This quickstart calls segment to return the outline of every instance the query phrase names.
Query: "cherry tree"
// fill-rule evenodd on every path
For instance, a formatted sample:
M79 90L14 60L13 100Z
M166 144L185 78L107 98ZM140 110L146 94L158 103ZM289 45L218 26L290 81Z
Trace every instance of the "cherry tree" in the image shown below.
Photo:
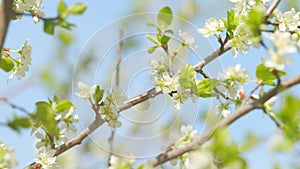
M110 80L108 84L98 83L81 78L78 72L92 67L93 60L82 52L83 60L78 60L77 65L73 67L73 74L68 76L65 88L67 92L59 92L53 96L46 96L48 100L35 102L34 110L29 111L19 103L12 102L4 96L0 96L0 101L23 115L13 115L10 121L1 122L3 127L9 127L14 132L21 132L25 129L31 129L31 136L36 138L35 148L38 156L27 166L21 166L27 169L62 168L68 166L61 156L79 146L90 147L89 140L99 141L107 147L106 157L107 169L124 169L137 168L141 169L170 167L171 168L249 168L244 153L265 139L250 133L245 140L238 143L231 138L229 127L244 116L259 111L275 124L271 146L274 152L297 150L297 146L299 142L300 98L288 91L300 82L300 73L287 71L287 66L299 64L292 58L299 57L300 43L300 13L295 6L287 11L279 8L281 0L228 0L234 8L225 10L223 18L209 17L201 27L194 27L194 31L203 39L214 41L218 46L209 53L196 62L187 59L191 54L201 51L204 45L198 42L194 34L186 31L189 23L176 15L171 6L164 6L157 12L143 15L142 24L147 27L142 36L148 42L136 41L147 51L145 55L150 56L148 79L153 87L132 97L124 87L122 68L122 51L131 48L126 38L125 28L116 32L118 40L112 48L116 50L116 58L109 72L104 71ZM66 29L72 31L76 24L69 22L70 17L82 15L88 7L83 3L68 4L62 0L57 3L57 16L48 18L43 9L43 0L2 0L0 15L0 46L1 50L0 65L3 74L7 75L7 84L14 80L22 81L34 65L31 61L35 59L29 39L16 39L25 43L17 50L5 45L7 31L11 22L17 22L24 17L32 17L34 23L42 23L44 32L51 35L58 34L62 43L66 45L70 44L71 38L68 33L62 33L58 30ZM152 100L160 100L160 96L164 96L169 115L157 126L150 126L146 133L159 129L162 134L167 127L167 133L162 140L163 146L157 154L149 150L157 148L154 142L141 141L131 153L123 153L122 149L132 148L128 142L118 147L113 143L118 141L117 132L123 130L139 133L140 124L130 127L124 119L131 109L142 109L150 105ZM255 51L260 51L262 56L253 57L255 69L245 69L241 63L233 64L217 74L211 73L208 66L227 53L231 53L226 59L231 60L248 55L256 55ZM13 168L18 166L14 149L9 143L3 143L0 139L0 168ZM183 112L187 118L192 113L183 108L186 105L196 106L200 99L211 103L207 111L194 118L194 123L187 123L176 114L170 112ZM79 122L83 121L76 111L88 111L83 115L93 118L82 130L79 126ZM134 19L139 14L121 19L134 25L141 21ZM104 137L104 133L95 135L103 127L111 132L109 138ZM204 128L196 127L195 123L204 123ZM135 60L133 67L138 66L140 60ZM88 44L95 44L92 37ZM75 95L73 101L68 92ZM149 117L144 113L140 119ZM86 44L85 51L91 51ZM107 65L99 63L100 67L106 67ZM73 83L76 91L71 90ZM152 154L143 155L144 151ZM113 45L107 40L107 45ZM275 102L283 104L277 106ZM141 86L147 84L140 82Z

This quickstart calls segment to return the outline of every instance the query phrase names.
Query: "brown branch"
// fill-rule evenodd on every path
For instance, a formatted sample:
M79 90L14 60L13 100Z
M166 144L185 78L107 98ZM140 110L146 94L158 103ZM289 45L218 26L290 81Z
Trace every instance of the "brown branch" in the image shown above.
M273 12L279 4L281 0L274 0L273 2L267 10L265 14L264 21L264 23L268 23L268 20L270 16L271 16Z
M0 51L1 53L4 43L8 28L10 21L13 15L12 6L13 0L2 0L2 2L0 6Z
M250 112L250 111L260 107L268 100L272 97L282 92L286 89L298 84L300 84L300 75L285 81L283 81L277 86L269 91L259 99L255 101L251 104L245 104L236 109L236 111L228 117L219 122L214 128L211 128L204 132L204 133L197 137L190 143L177 149L161 154L156 158L152 160L151 161L151 162L154 167L159 165L174 158L192 150L198 146L206 142L213 134L215 130L229 125L236 121L238 119Z

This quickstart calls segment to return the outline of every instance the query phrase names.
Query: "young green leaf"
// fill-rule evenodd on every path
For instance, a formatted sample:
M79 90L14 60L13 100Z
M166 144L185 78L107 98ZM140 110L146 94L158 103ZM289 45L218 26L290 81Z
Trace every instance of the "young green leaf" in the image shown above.
M153 23L149 22L147 22L147 26L157 27L157 25Z
M236 23L235 19L235 15L234 10L229 10L231 11L227 11L227 22L226 22L227 24L224 23L227 30L231 38L232 36L233 38L233 32L236 28L238 24Z
M200 97L206 98L214 96L213 88L217 86L218 81L214 79L203 79L205 80L197 81L197 85L198 93L197 95Z
M197 86L195 80L195 72L192 65L189 64L187 65L181 69L181 74L180 72L179 78L178 80L180 85L184 88L186 89L190 89L192 92L192 93L196 94L198 93L197 88Z
M57 104L56 109L57 113L62 112L68 110L72 107L74 107L74 105L68 100L63 100L63 101Z
M289 140L290 140L291 143L295 143L300 140L299 124L300 122L300 99L294 96L290 95L288 95L285 99L282 107L279 113L276 113L277 119L278 117L281 122L281 127L284 133L285 138Z
M39 122L43 125L45 129L48 134L53 135L55 134L56 128L55 112L49 104L49 103L41 101L36 103L36 117Z
M148 53L150 53L150 54L154 52L155 50L156 49L160 46L153 46L148 48Z
M87 7L84 3L75 3L74 5L70 6L67 10L69 14L78 15L83 14L85 11Z
M276 75L274 73L272 68L269 68L267 67L262 63L260 64L256 67L256 77L258 81L263 81L261 82L265 85L268 85L275 86L275 82L273 80L277 79ZM281 71L279 71L277 70L279 77L285 76L286 74L285 72Z
M265 12L263 7L259 5L254 5L249 12L248 16L243 18L244 22L245 22L245 26L242 28L246 31L251 33L251 41L258 42L261 40L260 27L262 25L264 18L264 16Z
M3 57L1 58L0 59L0 68L6 72L7 72L11 71L14 67L14 62L9 58Z
M63 0L60 0L60 1L57 6L57 11L60 17L62 17L62 15L66 12L67 8L67 6Z
M18 132L21 130L19 129L25 128L29 128L31 127L31 123L29 117L22 117L14 116L14 119L8 122L7 125L8 126L12 129Z
M66 29L71 30L71 27L75 27L77 25L68 22L64 20L58 20L60 21L56 23L56 25Z
M148 34L146 36L149 40L155 44L158 44L156 45L161 46L160 42L158 41L152 36Z
M160 27L164 29L165 29L169 26L171 25L173 18L173 16L171 8L166 6L167 7L163 7L162 10L161 8L158 14L157 20Z
M52 19L45 19L44 22L44 32L45 32L52 35L54 34L55 23L54 22Z
M59 31L58 34L58 36L61 42L65 45L70 45L74 40L73 35L70 33L66 31Z
M161 37L160 40L161 44L167 44L171 37L169 36L165 36L165 35Z
M98 102L100 102L102 99L104 94L104 90L100 88L101 87L97 85L94 96L93 96L95 101Z

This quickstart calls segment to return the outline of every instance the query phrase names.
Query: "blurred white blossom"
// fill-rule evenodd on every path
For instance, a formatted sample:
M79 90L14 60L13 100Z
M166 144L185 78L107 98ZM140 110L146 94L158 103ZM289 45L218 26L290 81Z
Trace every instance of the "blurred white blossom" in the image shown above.
M29 40L26 40L20 51L19 49L19 52L21 56L18 60L17 58L17 66L14 67L13 70L12 74L9 76L7 82L15 76L20 80L21 78L25 76L25 74L29 69L29 65L31 65L31 60L32 48L29 42Z
M224 25L223 21L215 19L216 18L211 18L205 21L205 25L204 28L201 28L197 30L198 32L199 33L203 35L205 37L213 36L217 36L221 34L225 29L225 25Z
M0 141L0 168L3 169L10 169L14 167L18 166L18 162L16 160L16 156L14 152L14 149L9 147L5 144Z
M267 36L266 37L273 43L274 47L274 50L268 50L268 53L270 57L270 60L268 60L265 62L265 66L279 70L283 70L286 63L287 64L291 62L291 60L285 56L288 54L289 54L293 53L297 51L296 43L292 38L291 34L288 32L283 32L277 31Z
M108 169L118 169L128 167L132 168L131 167L131 165L135 162L135 158L131 156L132 157L120 157L113 155L112 155L110 159L110 165Z
M298 26L300 26L300 12L296 12L296 11L293 7L291 10L284 13L278 10L276 10L275 15L279 23L279 30L284 32L285 31L294 31L299 30Z
M80 91L79 93L74 93L79 97L80 97L84 99L89 99L95 94L96 86L96 85L91 86L91 87L87 85L80 81L78 83L78 87Z
M46 148L41 148L40 150L39 148L38 155L38 159L37 157L34 161L37 163L41 164L43 169L60 169L62 168L56 160L56 157L54 156L55 150L51 150Z
M43 17L45 15L42 9L43 8L42 3L43 3L42 0L16 0L14 3L14 11L18 13L23 13L27 12L31 13L33 17L34 23L38 23L40 19L39 18ZM21 19L22 17L22 15L16 15L17 19Z
M182 32L181 30L178 31L179 35L180 38L184 44L185 45L193 49L197 48L198 47L194 45L195 41L195 38L190 34L186 32Z

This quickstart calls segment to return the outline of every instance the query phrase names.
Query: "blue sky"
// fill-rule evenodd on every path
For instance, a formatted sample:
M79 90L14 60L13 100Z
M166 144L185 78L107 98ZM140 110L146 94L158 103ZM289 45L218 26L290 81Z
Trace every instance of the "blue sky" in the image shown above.
M0 96L6 97L13 103L23 106L29 111L33 111L35 106L35 101L45 100L54 94L46 90L44 86L39 84L36 76L37 72L43 67L52 56L55 51L55 43L57 42L53 36L43 33L42 23L34 24L30 17L24 17L22 20L12 21L8 32L5 47L16 49L22 46L27 38L33 47L32 66L26 77L20 81L14 79L6 84L6 80L9 75L2 72L0 75ZM69 53L71 60L75 64L81 49L94 34L115 20L134 13L135 8L132 2L128 0L120 1L115 0L102 2L98 1L87 0L85 2L88 7L86 12L81 16L70 17L69 21L77 25L73 31L75 36L76 43L72 47ZM29 137L30 131L25 130L19 134L14 132L8 128L0 127L0 140L15 148L18 160L20 164L19 168L26 166L36 157L36 153L34 149L35 140L34 136ZM262 112L256 111L233 124L230 128L232 132L233 139L237 141L241 141L246 131L255 131L257 135L270 136L276 129L275 125L267 117L262 115ZM213 17L225 17L226 13L224 9L230 9L230 3L226 1L220 2L216 0L208 2L199 0L199 17L192 17L191 22L197 27L203 26L204 20ZM246 157L249 161L249 168L271 168L271 163L280 159L285 162L287 158L270 153L265 143L262 143L248 153ZM225 68L240 63L246 68L250 70L255 70L255 66L260 62L260 58L265 54L264 50L252 49L253 53L245 55L241 55L235 59L232 58L230 52L221 57L218 61ZM167 5L173 8L175 15L181 11L184 6L185 1L179 1L162 0L151 3L147 2L148 6L136 8L145 12L156 12L162 7ZM44 10L47 17L56 16L56 6L59 1L44 1ZM17 112L4 104L0 103L0 116L1 122L11 118L13 113ZM297 74L297 64L288 67L287 70L292 76ZM211 48L217 47L216 41L210 38ZM293 56L294 62L300 63L299 55ZM295 87L292 91L299 96L299 87ZM76 2L74 1L67 1L68 6ZM196 39L202 39L200 34L196 35ZM201 44L197 44L201 53L202 51ZM254 71L250 71L250 76L254 77ZM205 49L206 54L211 52ZM136 4L142 3L135 0ZM112 35L119 34L112 32Z

